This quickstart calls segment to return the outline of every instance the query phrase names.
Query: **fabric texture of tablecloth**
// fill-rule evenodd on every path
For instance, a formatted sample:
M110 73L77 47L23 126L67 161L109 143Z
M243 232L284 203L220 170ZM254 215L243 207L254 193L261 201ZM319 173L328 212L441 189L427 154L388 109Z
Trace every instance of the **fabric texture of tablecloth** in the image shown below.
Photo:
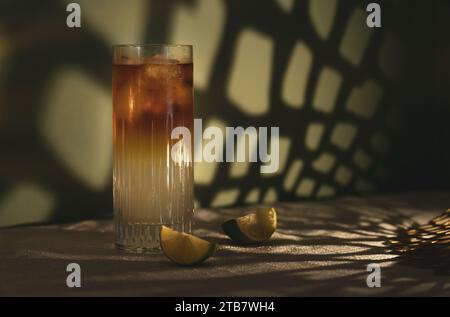
M219 226L224 220L241 215L253 207L222 210L201 209L196 212L196 234L219 244L216 255L203 264L195 267L177 267L162 255L148 255L128 254L115 249L113 243L112 220L89 220L71 224L17 227L0 230L0 295L15 296L234 296L316 296L427 295L450 296L450 280L448 263L442 263L442 267L426 264L434 259L424 259L421 265L404 263L400 256L390 253L385 241L396 234L397 228L410 225L414 222L423 223L450 207L450 193L436 192L380 196L362 198L350 197L318 202L286 203L276 203L279 227L270 242L261 246L249 247L237 246L223 234ZM66 283L66 266L73 262L80 264L82 271L81 278L82 288L67 288ZM370 262L381 265L382 288L368 288L366 284L367 266Z

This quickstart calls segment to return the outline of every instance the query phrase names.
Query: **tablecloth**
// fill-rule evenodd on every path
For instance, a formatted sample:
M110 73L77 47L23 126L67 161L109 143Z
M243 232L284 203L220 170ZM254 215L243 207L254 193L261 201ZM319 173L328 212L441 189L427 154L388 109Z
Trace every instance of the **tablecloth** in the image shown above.
M0 230L0 295L7 296L318 296L391 296L422 295L450 296L450 280L448 264L442 262L443 270L431 264L434 259L424 259L422 265L402 261L401 255L393 254L385 243L388 238L394 236L399 228L408 226L415 222L423 223L450 207L450 192L424 192L366 197L347 197L317 202L275 203L278 214L278 229L270 241L263 245L248 247L238 246L225 236L219 226L225 220L242 215L255 207L227 209L201 209L196 211L196 234L219 244L218 252L204 264L193 267L180 267L173 264L163 255L149 255L129 254L118 250L113 246L112 220L85 220L77 223L14 227ZM69 288L66 284L66 268L69 263L78 263L81 268L81 288ZM381 288L368 288L366 281L368 275L367 266L372 263L381 265Z

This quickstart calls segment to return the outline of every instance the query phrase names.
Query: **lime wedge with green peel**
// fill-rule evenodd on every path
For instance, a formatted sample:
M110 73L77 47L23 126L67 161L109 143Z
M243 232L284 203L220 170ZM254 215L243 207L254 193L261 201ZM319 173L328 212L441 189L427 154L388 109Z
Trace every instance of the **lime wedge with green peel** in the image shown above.
M165 255L171 260L177 264L186 266L198 264L204 261L214 254L217 245L189 234L176 231L164 226L162 226L160 234L160 241L161 247Z
M233 240L238 243L245 244L255 244L268 241L277 228L277 215L274 208L266 209L258 209L257 211L238 218L230 220L222 224L222 227L225 233Z

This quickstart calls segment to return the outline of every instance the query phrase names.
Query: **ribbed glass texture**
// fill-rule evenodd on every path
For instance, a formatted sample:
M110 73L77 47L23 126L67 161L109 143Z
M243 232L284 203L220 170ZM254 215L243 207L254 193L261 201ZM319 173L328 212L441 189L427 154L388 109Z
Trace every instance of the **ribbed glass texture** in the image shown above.
M146 45L142 46L114 46L113 69L113 161L113 186L115 237L116 245L121 249L137 252L153 252L159 250L159 233L161 225L167 225L177 230L189 232L192 230L193 192L192 135L193 129L193 77L192 50L191 46L165 45ZM186 127L191 135L185 138L172 139L171 134L175 127ZM173 148L176 148L177 155L172 155Z

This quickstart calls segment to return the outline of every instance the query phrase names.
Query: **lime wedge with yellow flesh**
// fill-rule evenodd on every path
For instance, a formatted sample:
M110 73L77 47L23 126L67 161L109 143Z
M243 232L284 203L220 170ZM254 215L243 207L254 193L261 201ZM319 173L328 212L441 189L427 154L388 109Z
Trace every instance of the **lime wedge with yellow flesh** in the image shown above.
M269 240L275 231L277 226L277 216L275 208L266 209L268 208L264 208L262 209L258 209L257 211L238 218L230 220L222 224L222 227L225 233L233 240L238 243L245 244L257 244Z
M173 230L166 226L162 226L160 234L160 241L161 247L165 255L171 260L177 264L186 266L198 264L204 261L214 254L216 248L216 244L208 242L193 235Z

